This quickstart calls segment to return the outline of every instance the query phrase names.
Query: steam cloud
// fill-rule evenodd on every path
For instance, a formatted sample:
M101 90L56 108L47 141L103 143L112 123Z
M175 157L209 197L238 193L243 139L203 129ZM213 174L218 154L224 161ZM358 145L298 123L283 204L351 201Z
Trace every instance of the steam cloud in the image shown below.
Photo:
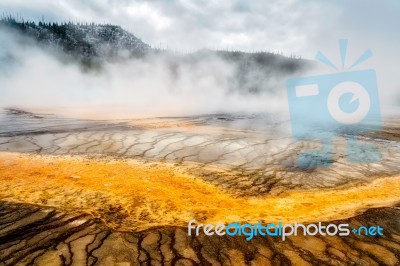
M168 116L180 116L228 112L286 112L287 104L285 93L285 76L267 75L261 79L264 73L257 73L247 82L249 86L256 84L263 89L256 93L246 92L247 88L241 88L237 80L235 69L237 65L211 54L193 64L181 60L171 68L171 58L165 55L157 55L116 63L104 63L101 71L84 71L77 64L64 62L55 56L53 52L45 51L22 37L9 32L0 32L0 74L1 94L0 103L1 107L17 107L31 110L101 118L122 118Z

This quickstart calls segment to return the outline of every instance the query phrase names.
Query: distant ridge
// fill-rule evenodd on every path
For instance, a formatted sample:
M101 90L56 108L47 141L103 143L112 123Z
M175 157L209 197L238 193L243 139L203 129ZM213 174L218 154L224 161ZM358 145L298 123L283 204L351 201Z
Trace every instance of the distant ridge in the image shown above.
M65 52L81 59L88 59L99 58L114 59L130 57L139 57L144 55L151 47L132 34L126 31L119 26L107 24L83 23L73 23L69 22L63 23L51 23L41 22L37 23L29 21L18 21L12 17L3 17L0 21L0 27L6 27L10 29L16 30L26 35L35 39L40 43L50 45L57 48L61 48Z
M191 68L198 64L207 65L218 57L233 68L235 76L228 80L229 87L240 92L257 94L267 91L276 91L278 80L299 71L303 71L314 66L311 61L293 57L287 57L280 54L265 52L248 53L239 51L209 50L205 49L187 54L176 53L172 51L153 48L119 26L107 24L83 23L57 23L41 22L37 23L28 21L17 20L11 16L0 18L0 29L7 29L19 32L23 36L38 42L43 48L63 52L55 54L64 60L77 59L85 70L102 69L104 61L111 62L116 62L145 57L149 55L161 60L151 60L155 64L161 62L167 65L167 70L173 75L179 75L179 66Z

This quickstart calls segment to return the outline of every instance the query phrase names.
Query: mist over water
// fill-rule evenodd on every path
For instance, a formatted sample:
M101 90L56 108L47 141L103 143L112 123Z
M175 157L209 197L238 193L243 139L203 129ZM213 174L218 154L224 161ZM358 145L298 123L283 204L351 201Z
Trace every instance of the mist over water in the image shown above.
M298 60L295 69L285 69L282 62L285 58L277 56L269 62L263 62L264 66L242 63L252 57L247 57L231 60L233 55L224 56L214 51L205 50L190 54L181 54L169 52L151 53L143 57L110 62L106 60L101 61L101 67L88 70L67 54L62 52L53 45L39 45L33 40L1 28L0 35L0 107L14 107L37 112L56 113L68 116L98 119L116 119L199 115L221 113L275 113L284 120L288 119L288 102L286 92L286 80L291 77L304 77L336 73L338 72L322 64L310 65L308 60ZM378 46L372 46L375 55L356 70L376 69L377 75L381 111L383 116L398 114L398 79L393 68L387 68L394 63L384 59L390 57ZM352 62L365 49L365 44L349 42L348 62ZM322 47L321 51L338 50L334 42L331 47ZM335 53L327 53L330 58L337 62ZM245 75L241 75L243 66L248 67L245 71Z
M135 58L124 61L111 63L104 61L100 70L84 71L78 63L62 61L53 49L45 50L33 42L13 33L2 31L0 35L0 88L1 94L0 103L1 107L15 107L34 111L58 113L66 115L105 119L170 116L182 116L217 113L262 113L266 112L287 113L287 104L285 84L288 74L278 75L266 72L262 69L255 69L250 72L245 83L239 81L237 74L237 65L211 52L197 53L195 62L187 59L190 55L153 54L139 59ZM256 87L256 91L251 90Z

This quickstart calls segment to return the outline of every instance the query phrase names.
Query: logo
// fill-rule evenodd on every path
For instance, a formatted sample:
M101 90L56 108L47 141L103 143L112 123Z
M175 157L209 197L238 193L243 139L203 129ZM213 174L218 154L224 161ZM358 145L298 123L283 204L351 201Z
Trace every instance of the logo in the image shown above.
M349 224L333 224L335 223L325 224L319 222L316 224L310 224L306 225L301 223L285 224L281 222L264 224L261 221L256 224L243 224L236 222L227 225L221 224L214 225L212 224L194 224L197 222L194 219L188 222L188 236L199 236L200 233L210 236L215 235L222 236L226 235L231 236L245 236L247 241L250 241L253 237L258 236L280 237L284 241L289 236L298 236L296 235L313 236L317 235L324 236L333 236L337 235L342 236L348 236L352 233L359 236L383 236L383 228L379 226L361 226L358 228L354 228L350 231Z
M380 160L380 152L370 145L360 144L358 140L359 136L364 133L377 131L381 129L381 121L378 90L375 70L371 69L361 70L351 70L372 56L372 52L369 48L347 69L345 63L348 40L340 39L339 43L342 65L342 70L336 73L307 77L294 78L287 81L287 90L292 132L293 137L298 140L315 141L320 143L319 149L305 151L299 155L298 166L302 168L326 168L331 166L333 161L333 152L332 143L334 138L339 136L347 138L346 160L350 163L368 163ZM319 51L316 56L317 60L335 69L340 69Z

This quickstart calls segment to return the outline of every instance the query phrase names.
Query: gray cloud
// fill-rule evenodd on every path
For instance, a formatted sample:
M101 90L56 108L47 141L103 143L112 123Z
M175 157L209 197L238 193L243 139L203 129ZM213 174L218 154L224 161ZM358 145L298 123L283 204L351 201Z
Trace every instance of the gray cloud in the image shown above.
M186 0L153 1L135 0L60 0L56 1L40 0L2 0L0 4L0 10L15 14L19 13L27 19L39 20L44 16L46 20L67 21L91 21L118 24L129 30L154 46L161 46L183 51L191 51L203 48L251 50L280 50L286 53L296 53L310 55L318 48L325 46L323 41L345 36L357 39L367 36L374 38L379 37L382 42L399 41L398 37L393 36L400 25L396 12L400 9L400 3L394 0L382 2L357 0L353 1L324 1L308 0L304 1L296 0L245 1L211 0L194 1Z
M0 9L14 14L18 12L28 19L39 20L43 15L46 20L56 20L91 21L118 24L131 31L152 45L166 47L182 51L191 51L202 48L251 50L282 50L286 52L299 52L304 45L305 38L303 30L312 31L316 25L311 18L315 8L314 4L304 5L295 0L283 1L214 1L210 0L198 1L177 0L165 1L90 0L83 1L73 0L62 0L56 1L34 0L29 2L21 0L3 0L0 4ZM308 18L303 15L309 13Z
M193 1L187 0L149 1L139 0L135 1L123 0L59 0L55 1L43 0L1 0L0 10L14 14L20 13L27 19L39 20L42 16L51 21L90 21L117 24L125 28L155 47L169 48L183 52L187 52L203 48L254 51L281 51L285 54L293 53L311 59L317 50L323 51L336 63L340 63L337 44L338 38L350 38L348 61L353 60L368 47L374 51L374 57L360 67L376 68L383 109L394 103L394 99L399 98L400 80L396 71L399 67L400 57L398 50L400 46L400 37L397 33L400 26L398 15L400 8L400 2L396 0L380 1L367 0L339 1L295 0L245 1L209 0ZM327 72L333 70L321 68Z

